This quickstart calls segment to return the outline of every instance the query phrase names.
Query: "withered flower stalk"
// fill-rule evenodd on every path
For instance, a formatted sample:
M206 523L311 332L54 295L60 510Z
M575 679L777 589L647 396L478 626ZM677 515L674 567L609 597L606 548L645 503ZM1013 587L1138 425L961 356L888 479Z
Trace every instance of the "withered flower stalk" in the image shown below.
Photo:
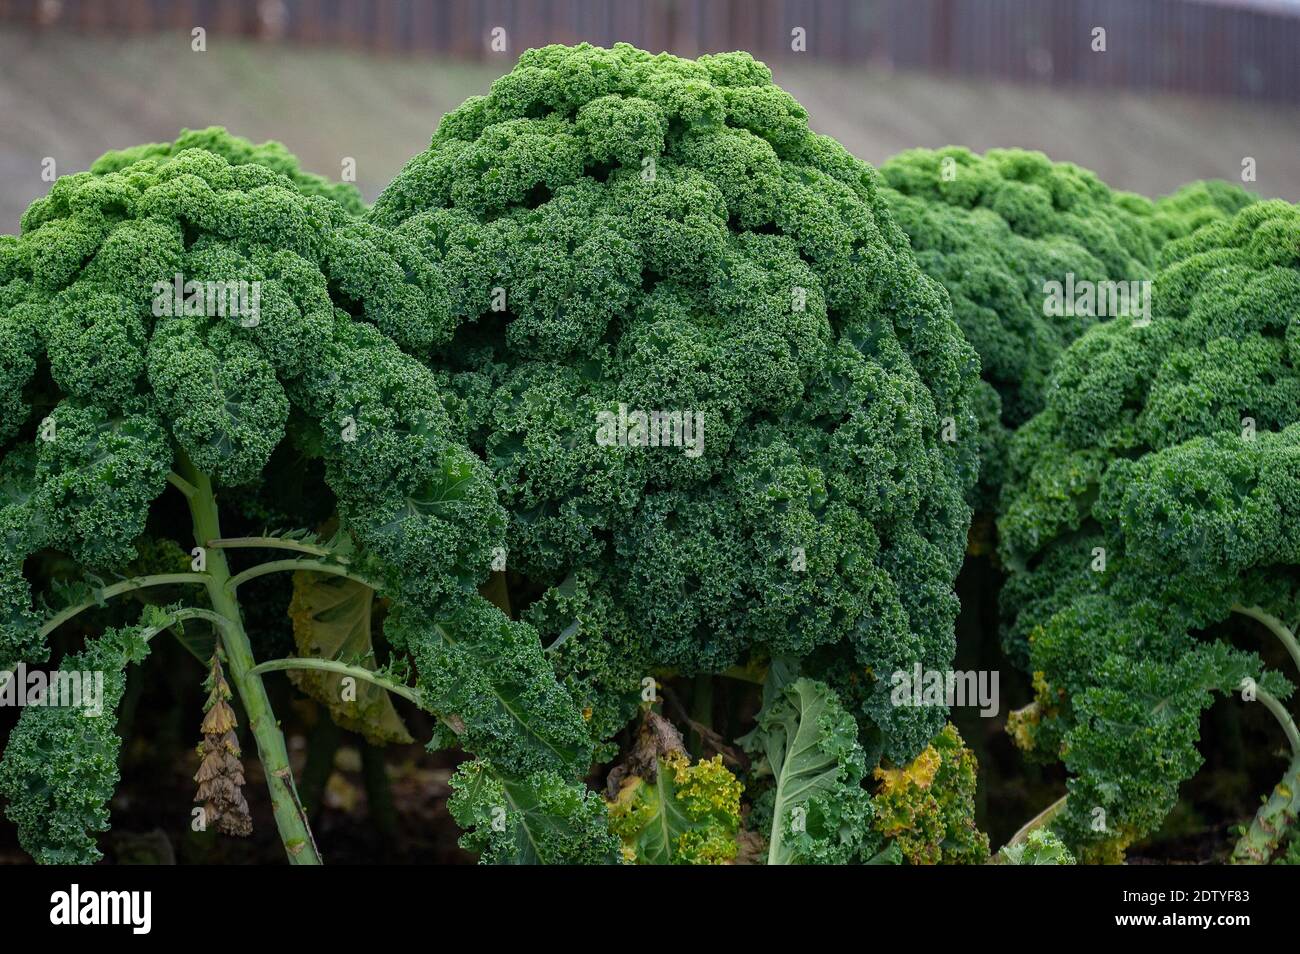
M242 788L245 782L240 748L235 731L237 720L229 701L233 695L222 669L219 642L210 661L210 670L203 687L209 691L201 728L204 738L197 751L202 761L194 779L199 784L194 801L202 805L206 815L206 825L216 825L219 831L229 835L248 836L252 830L252 821Z

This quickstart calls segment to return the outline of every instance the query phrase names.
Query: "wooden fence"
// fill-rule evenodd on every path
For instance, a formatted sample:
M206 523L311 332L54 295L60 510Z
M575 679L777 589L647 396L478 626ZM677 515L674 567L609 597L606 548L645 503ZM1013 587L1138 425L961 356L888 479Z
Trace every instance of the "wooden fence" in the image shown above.
M0 0L0 26L125 33L205 27L210 33L247 35L307 44L343 45L384 52L482 58L501 54L492 49L493 30L503 28L509 56L530 46L585 40L605 46L622 39L643 48L688 54L744 48L767 60L793 56L1010 80L1140 90L1160 90L1300 102L1300 10L1282 4L1231 0ZM1096 27L1105 30L1105 52L1094 51ZM805 50L795 53L797 30L803 30Z

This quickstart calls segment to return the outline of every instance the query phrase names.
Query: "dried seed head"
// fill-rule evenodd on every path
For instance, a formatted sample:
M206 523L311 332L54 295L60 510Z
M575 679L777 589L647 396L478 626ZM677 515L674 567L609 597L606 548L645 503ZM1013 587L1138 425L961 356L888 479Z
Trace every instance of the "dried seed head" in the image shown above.
M249 809L242 790L245 778L240 756L241 752L235 730L238 721L229 702L231 691L224 677L219 644L211 659L209 674L204 686L209 690L201 727L204 738L198 749L202 761L193 779L199 783L194 801L203 805L208 820L222 833L241 837L251 834L252 824Z

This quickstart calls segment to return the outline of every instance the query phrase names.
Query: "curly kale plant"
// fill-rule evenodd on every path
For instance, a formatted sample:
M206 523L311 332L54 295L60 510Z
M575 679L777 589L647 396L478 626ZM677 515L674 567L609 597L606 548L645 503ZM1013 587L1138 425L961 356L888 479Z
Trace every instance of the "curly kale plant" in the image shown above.
M1203 223L1233 213L1253 199L1249 192L1225 183L1198 183L1155 203L1134 194L1113 191L1094 174L1071 163L1053 162L1039 152L994 148L981 157L961 147L907 150L880 166L885 204L908 237L924 271L944 285L952 301L954 317L980 356L983 380L977 401L981 430L981 478L977 509L991 512L1004 479L1009 434L1042 409L1052 366L1064 349L1091 325L1111 317L1107 283L1148 281L1162 243L1188 234ZM1068 309L1052 307L1052 282L1066 295L1074 288L1087 289L1091 297L1071 296ZM1140 313L1144 302L1128 298L1127 309Z
M647 707L634 747L626 760L609 774L610 829L621 839L624 860L638 864L729 864L738 856L742 784L725 765L722 754L692 764L674 724Z
M1300 317L1300 208L1273 200L1247 206L1231 218L1219 217L1164 248L1150 323L1111 322L1093 327L1063 353L1040 413L1017 432L1000 526L1004 559L1014 574L1004 596L1008 650L1036 675L1037 701L1012 723L1019 741L1048 758L1061 757L1071 774L1068 799L1053 826L1084 859L1116 859L1128 844L1157 828L1176 800L1178 786L1199 768L1199 719L1216 693L1237 693L1275 715L1292 750L1290 767L1236 847L1235 861L1264 861L1300 808L1300 733L1283 703L1291 686L1256 657L1220 637L1275 637L1300 666L1294 622L1300 614Z
M858 740L858 727L827 684L803 677L779 687L770 684L755 730L740 741L758 760L756 776L770 775L771 782L755 805L755 813L768 831L767 864L843 864L870 859L880 840L871 825L873 804L862 783L867 770L865 754Z
M1069 850L1056 834L1050 830L1041 828L1030 831L1023 842L1006 846L999 852L998 859L999 863L1015 865L1076 865L1076 860Z
M874 798L874 826L877 831L895 840L904 858L914 864L962 863L976 864L985 862L989 853L988 838L976 828L973 819L973 805L976 787L976 768L974 756L964 745L955 727L949 724L937 735L929 746L909 765L891 769L877 768L873 774L880 783Z
M809 673L845 686L871 759L909 760L945 722L942 708L893 706L888 673L915 665L948 669L953 655L954 579L962 559L977 452L972 400L979 365L953 321L943 290L922 272L882 203L876 173L833 140L810 131L806 113L747 53L681 58L580 45L527 51L514 70L443 118L428 150L412 159L374 205L369 220L419 247L446 282L445 293L428 301L439 322L459 323L451 344L421 352L452 394L447 407L463 441L486 459L508 516L500 602L537 628L603 759L657 676L722 673L781 654L801 660Z
M229 710L218 704L228 675L264 769L279 832L294 863L318 860L261 676L264 669L313 668L376 682L440 715L445 736L492 760L493 782L555 827L565 824L590 758L591 738L567 690L559 685L531 627L511 620L477 594L506 526L488 467L459 441L434 374L402 351L448 344L457 320L429 303L448 300L447 286L412 241L359 219L356 193L300 172L281 146L257 146L212 130L103 157L89 172L63 177L25 212L21 237L0 239L0 382L8 409L0 428L0 520L6 544L0 558L0 668L45 663L54 629L94 613L120 613L120 597L161 593L178 599L96 639L63 666L104 670L108 707L97 721L63 706L25 708L0 767L0 788L24 846L41 861L94 861L116 773L112 711L127 663L143 659L149 637L198 620L214 629L213 684L201 793L242 778ZM389 672L377 674L369 640L342 657L274 660L257 667L239 601L240 588L262 575L292 571L302 578L343 577L393 600L386 633L393 657ZM339 529L325 540L305 533L223 536L222 522L248 530L253 515L268 512L300 524L336 518ZM179 572L136 572L189 522L191 563ZM552 841L617 851L598 811L574 820L591 829ZM289 558L232 570L226 551L254 546ZM398 656L415 660L416 687L401 683ZM311 493L276 495L279 487L303 487L304 472L318 477Z

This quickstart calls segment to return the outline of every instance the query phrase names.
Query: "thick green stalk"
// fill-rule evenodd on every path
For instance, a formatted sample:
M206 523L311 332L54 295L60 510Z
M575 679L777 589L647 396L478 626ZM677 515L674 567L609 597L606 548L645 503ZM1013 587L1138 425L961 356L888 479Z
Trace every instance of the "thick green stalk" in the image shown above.
M275 820L291 864L319 864L321 860L309 828L306 815L296 791L284 739L272 711L261 677L252 672L255 663L233 588L228 586L231 576L223 550L215 548L206 551L207 592L214 612L228 621L221 635L227 657L228 672L248 719L248 726L255 739L271 797ZM196 542L203 548L209 540L221 538L217 507L210 479L186 460L182 464L182 477L191 490L182 489L189 503Z
M335 759L342 739L342 732L327 712L321 711L316 724L308 738L306 761L298 780L299 793L311 819L319 819L327 783L334 770Z
M1288 770L1259 810L1248 829L1242 834L1235 847L1231 859L1232 864L1267 864L1270 857L1277 848L1283 835L1300 818L1300 754L1290 764Z
M363 739L361 743L362 776L367 799L369 821L389 844L396 838L398 831L398 817L393 801L390 782L382 749Z
M1234 864L1266 864L1287 830L1300 818L1300 728L1282 703L1266 691L1257 688L1257 697L1274 716L1282 727L1294 757L1283 777L1258 811L1249 828L1245 830L1237 842L1230 860ZM1235 604L1233 611L1262 623L1279 639L1300 669L1300 642L1293 631L1280 619L1257 606L1247 607Z

